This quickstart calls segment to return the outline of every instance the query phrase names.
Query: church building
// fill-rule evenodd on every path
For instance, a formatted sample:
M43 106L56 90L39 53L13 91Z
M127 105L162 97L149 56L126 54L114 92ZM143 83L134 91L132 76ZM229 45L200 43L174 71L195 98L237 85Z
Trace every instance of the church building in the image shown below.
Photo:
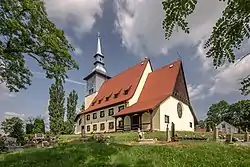
M150 59L146 58L138 63L113 77L108 76L105 68L104 57L101 47L100 35L98 33L97 51L93 58L95 58L94 67L91 73L84 78L87 85L87 91L85 97L85 110L80 112L76 118L76 133L98 133L136 130L140 128L144 131L166 131L167 124L170 129L174 125L176 131L194 131L195 124L197 123L197 119L190 102L181 59L177 60L153 71Z

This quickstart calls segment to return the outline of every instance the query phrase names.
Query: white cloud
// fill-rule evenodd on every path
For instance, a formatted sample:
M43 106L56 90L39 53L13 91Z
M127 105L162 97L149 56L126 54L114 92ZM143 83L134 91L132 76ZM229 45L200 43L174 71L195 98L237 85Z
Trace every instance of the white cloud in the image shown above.
M69 79L65 79L66 82L80 85L85 85L85 83L73 80Z
M222 94L228 94L232 92L239 91L237 90L241 87L240 83L241 79L249 75L250 71L250 65L249 67L250 61L250 54L242 60L240 61L236 61L236 63L232 64L226 65L219 69L218 73L215 76L214 80L214 84L211 86L210 91L211 94L219 93Z
M205 72L209 71L209 70L213 69L212 59L207 57L206 52L206 50L204 48L204 40L201 40L199 44L198 45L195 56L193 57L196 58L200 61L202 67L201 68L202 71Z
M234 92L239 93L239 89L242 85L240 83L243 78L249 75L250 71L250 65L249 67L250 61L250 53L249 55L240 61L239 59L233 64L227 64L217 70L214 76L210 74L210 79L208 79L208 81L200 83L199 85L188 85L189 95L192 101L193 100L201 100L207 97L210 97L217 94L226 95Z
M193 85L189 84L187 85L189 96L191 101L201 100L205 98L206 96L205 91L207 87L205 86L207 85L201 85L203 84L199 85Z
M56 21L57 25L58 25L63 28L63 27L68 26L74 30L76 37L80 37L79 32L80 34L82 33L89 32L92 28L96 21L97 16L101 17L102 15L102 5L104 1L105 0L45 0L46 4L46 8L49 16L52 19Z
M18 117L23 120L24 120L25 116L24 114L21 114L13 112L5 112L4 115L5 119L8 119L14 117Z
M17 93L13 92L10 92L8 88L7 88L5 83L3 82L4 83L0 83L0 92L1 96L0 97L0 101L5 100L12 98L13 98L17 97Z
M117 19L115 23L116 28L122 36L122 41L124 46L136 54L145 55L157 55L162 53L166 54L168 49L181 44L188 45L192 46L197 44L201 40L207 37L211 33L212 28L216 21L221 15L221 13L224 8L225 4L216 0L199 0L195 12L188 18L189 26L191 29L190 34L186 34L181 31L175 32L171 38L171 40L167 41L164 38L164 31L162 28L162 22L164 18L164 12L162 8L161 0L118 0L114 1L117 15Z
M70 79L65 79L65 82L76 84L81 85L85 85L85 83ZM33 75L38 78L46 78L45 73L39 72L31 72L36 75Z

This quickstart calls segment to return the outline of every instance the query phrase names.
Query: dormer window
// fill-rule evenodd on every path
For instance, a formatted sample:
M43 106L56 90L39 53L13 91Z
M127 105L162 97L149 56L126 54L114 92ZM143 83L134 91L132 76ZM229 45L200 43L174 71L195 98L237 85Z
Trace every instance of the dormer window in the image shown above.
M98 99L98 104L100 104L102 100L101 98L99 101Z
M111 92L108 96L107 95L105 99L107 100L105 101L109 101L110 98L112 94Z
M94 106L95 102L92 102L92 106Z
M119 93L115 93L117 94L114 94L114 98L118 98Z
M130 89L131 89L132 85L130 85L130 86L125 89L124 88L124 93L122 94L127 95L128 94Z
M126 90L124 90L124 95L127 95L129 91L128 89Z

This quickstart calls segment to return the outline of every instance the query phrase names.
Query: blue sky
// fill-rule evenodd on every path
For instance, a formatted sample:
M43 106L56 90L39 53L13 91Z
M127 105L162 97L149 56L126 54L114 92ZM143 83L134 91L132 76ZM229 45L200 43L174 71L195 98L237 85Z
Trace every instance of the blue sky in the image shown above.
M210 105L223 99L232 103L238 100L247 98L240 95L238 90L239 86L239 79L249 74L250 68L249 64L250 58L246 58L236 65L232 64L224 66L216 70L213 68L211 60L206 57L203 47L204 42L208 37L217 18L221 16L221 12L224 7L224 3L213 0L200 0L194 13L188 18L191 30L191 34L185 34L176 28L176 30L169 41L164 39L164 33L162 29L162 20L164 16L161 4L161 0L119 0L115 1L111 0L45 0L49 17L57 26L65 31L67 37L76 49L73 55L81 69L69 72L69 78L65 84L66 95L75 88L79 96L78 106L81 106L85 92L85 84L82 78L90 73L93 67L94 55L96 51L97 39L97 31L101 33L102 50L105 57L104 61L109 75L113 76L133 65L137 63L145 57L150 57L154 69L158 68L178 58L177 52L180 54L183 61L186 79L188 85L189 93L195 112L199 119L203 119ZM33 60L28 60L27 65L34 73L32 85L19 93L9 93L4 85L0 85L0 121L7 115L21 115L22 117L35 116L42 116L47 117L47 110L49 95L49 88L52 81L44 78L43 71L37 66ZM250 42L246 41L241 50L237 52L237 55L242 55L248 52L247 46Z

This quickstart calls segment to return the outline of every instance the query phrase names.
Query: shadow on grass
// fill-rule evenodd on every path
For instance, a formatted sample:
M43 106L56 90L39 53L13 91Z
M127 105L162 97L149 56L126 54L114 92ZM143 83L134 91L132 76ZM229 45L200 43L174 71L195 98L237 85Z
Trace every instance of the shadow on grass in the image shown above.
M34 166L39 167L75 167L82 166L86 167L117 166L124 167L127 165L111 163L111 156L119 153L117 152L129 150L130 146L125 145L115 144L107 145L103 143L89 142L84 143L76 142L66 143L54 148L46 149L29 149L22 152L11 154L5 155L4 159L0 162L0 166L9 167L7 166L30 167Z

